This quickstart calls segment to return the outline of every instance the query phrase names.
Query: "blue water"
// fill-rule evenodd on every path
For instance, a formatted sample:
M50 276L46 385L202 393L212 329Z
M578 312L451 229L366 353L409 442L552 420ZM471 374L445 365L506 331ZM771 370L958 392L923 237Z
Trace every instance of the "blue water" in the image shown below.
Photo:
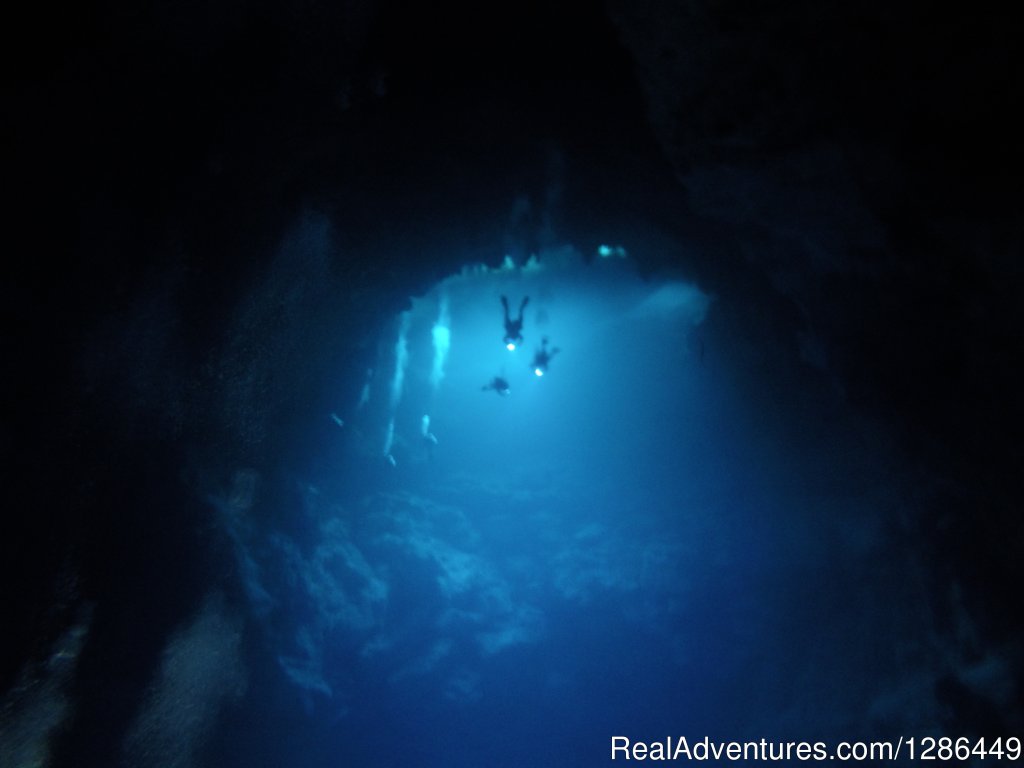
M607 764L614 735L647 741L682 735L692 738L801 740L870 738L932 717L916 692L931 657L923 632L919 574L892 541L891 518L901 501L883 437L853 415L824 380L791 392L778 385L789 365L814 382L814 372L796 357L775 360L731 333L726 305L678 275L641 279L626 259L586 261L570 248L548 254L539 267L471 268L438 284L381 332L377 360L359 400L343 404L308 431L324 461L288 480L291 502L264 492L268 480L242 467L211 502L231 540L247 628L237 653L245 657L243 691L220 695L220 719L207 745L218 765L365 766L578 766ZM514 307L528 294L523 344L512 353L503 347L499 297L505 293ZM558 351L543 378L533 373L532 356L545 336ZM484 385L500 374L511 388L504 397Z

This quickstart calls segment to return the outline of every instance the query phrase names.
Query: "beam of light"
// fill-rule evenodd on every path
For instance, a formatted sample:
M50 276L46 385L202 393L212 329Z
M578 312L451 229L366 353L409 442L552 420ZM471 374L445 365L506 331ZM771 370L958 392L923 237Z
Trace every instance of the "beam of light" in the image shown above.
M394 440L394 418L392 417L388 422L385 432L385 436L384 445L382 453L385 458L390 464L395 465L395 460L391 452Z
M371 391L370 385L373 377L373 369L368 369L357 406L356 405L357 410L360 409L368 403L370 399Z
M395 366L389 393L389 421L386 429L383 454L388 461L394 466L395 460L391 452L394 439L394 423L396 410L401 400L404 384L405 373L408 363L408 346L407 337L410 320L409 312L403 312L400 316L399 329L395 347Z
M403 312L400 317L400 323L398 336L395 347L395 367L390 389L390 410L393 415L401 399L404 383L405 372L408 364L408 349L407 336L410 319L408 312Z
M449 303L447 295L442 293L440 303L438 317L432 329L432 337L434 349L434 356L432 369L430 377L432 388L436 391L444 377L444 366L450 346L450 326Z

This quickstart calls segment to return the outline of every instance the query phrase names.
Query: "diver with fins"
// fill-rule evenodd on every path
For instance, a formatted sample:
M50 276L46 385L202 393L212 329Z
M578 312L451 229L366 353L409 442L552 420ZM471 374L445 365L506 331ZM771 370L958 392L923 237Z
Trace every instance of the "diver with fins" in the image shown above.
M517 344L522 343L523 339L522 333L523 319L523 312L529 301L529 297L525 296L520 303L517 317L513 319L510 314L509 305L507 297L502 294L501 301L504 312L504 325L505 333L503 341L509 351L514 351Z

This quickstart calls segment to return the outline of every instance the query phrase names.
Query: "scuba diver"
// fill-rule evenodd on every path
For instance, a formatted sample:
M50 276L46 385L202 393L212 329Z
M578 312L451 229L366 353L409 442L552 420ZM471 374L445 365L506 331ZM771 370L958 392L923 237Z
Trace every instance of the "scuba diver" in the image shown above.
M560 351L558 348L548 350L548 340L546 336L542 340L541 347L535 353L532 365L535 375L539 377L544 375L547 371L548 366L552 357Z
M508 383L502 376L495 376L492 381L482 387L481 391L493 390L503 397L507 397L511 391Z
M529 301L529 297L525 295L519 307L518 316L514 321L510 316L509 305L506 296L502 295L501 300L504 310L504 319L505 335L503 340L506 346L509 351L514 351L517 343L521 343L523 340L522 334L523 316L523 311Z

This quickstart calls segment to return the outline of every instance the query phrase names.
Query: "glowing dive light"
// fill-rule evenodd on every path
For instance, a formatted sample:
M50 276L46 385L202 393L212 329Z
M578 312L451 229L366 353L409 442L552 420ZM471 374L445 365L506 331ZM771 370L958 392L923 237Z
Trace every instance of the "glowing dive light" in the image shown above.
M514 343L510 342L506 344L506 347L508 351L513 351L516 349L516 345Z
M541 377L544 375L544 370L539 367L538 367L534 369L534 372L536 376Z

